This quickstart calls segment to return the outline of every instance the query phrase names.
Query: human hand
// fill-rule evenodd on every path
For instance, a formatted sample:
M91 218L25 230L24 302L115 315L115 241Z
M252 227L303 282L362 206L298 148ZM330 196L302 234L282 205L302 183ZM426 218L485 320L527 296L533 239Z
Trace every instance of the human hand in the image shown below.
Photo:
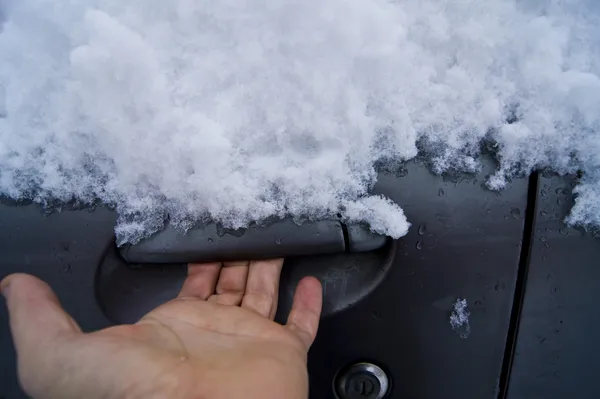
M178 297L151 311L135 324L116 326L90 333L83 333L76 323L63 309L49 286L33 276L22 274L10 275L0 283L0 288L7 301L11 329L17 353L19 378L26 393L37 399L55 398L66 399L120 398L267 399L304 399L308 397L307 352L316 335L322 303L321 285L315 278L308 277L299 282L286 326L274 323L280 274L283 260L219 263L189 266L187 278Z

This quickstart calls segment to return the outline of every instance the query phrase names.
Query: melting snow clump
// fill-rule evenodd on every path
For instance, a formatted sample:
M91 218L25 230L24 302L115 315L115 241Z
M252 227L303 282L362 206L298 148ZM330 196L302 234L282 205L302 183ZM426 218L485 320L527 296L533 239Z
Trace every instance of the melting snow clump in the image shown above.
M341 213L345 220L367 222L374 231L400 238L410 227L400 206L386 198L368 194L377 178L376 165L386 160L405 161L423 152L437 173L450 170L477 171L482 148L491 148L500 163L488 182L490 189L502 189L512 175L547 166L560 173L583 172L570 222L600 226L600 5L595 0L467 0L451 2L440 0L283 0L279 1L145 0L84 0L64 2L51 0L0 0L0 195L15 199L28 199L47 205L57 202L104 203L115 206L120 216L116 230L119 243L134 242L161 228L166 218L184 227L192 221L212 219L232 229L271 217L323 218Z
M453 309L452 313L450 317L450 324L453 330L457 331L461 338L465 339L469 336L471 331L469 322L470 312L467 307L467 300L458 298L455 303Z

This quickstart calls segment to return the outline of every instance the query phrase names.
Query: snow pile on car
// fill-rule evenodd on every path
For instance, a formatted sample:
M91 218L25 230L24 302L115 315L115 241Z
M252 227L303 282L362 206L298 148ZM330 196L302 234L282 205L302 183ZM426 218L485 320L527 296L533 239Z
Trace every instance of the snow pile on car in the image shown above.
M283 0L279 1L141 0L83 0L68 2L45 0L0 0L3 19L0 37L0 152L0 194L17 199L27 198L45 204L55 201L103 202L115 205L120 215L116 229L119 242L134 242L162 227L165 218L184 226L195 220L213 219L232 229L273 216L321 218L341 213L346 220L368 222L375 231L399 238L410 227L400 207L385 198L368 194L377 177L375 164L412 159L420 152L427 156L435 173L451 170L476 171L483 145L494 150L500 166L488 182L490 189L502 189L513 174L547 166L560 173L584 172L571 218L573 223L600 224L600 30L600 8L593 1L435 0Z

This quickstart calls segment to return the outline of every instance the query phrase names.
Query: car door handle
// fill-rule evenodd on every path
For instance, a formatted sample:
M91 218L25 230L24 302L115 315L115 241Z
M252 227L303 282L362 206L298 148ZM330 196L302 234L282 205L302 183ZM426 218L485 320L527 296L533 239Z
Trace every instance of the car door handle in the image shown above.
M337 220L324 220L296 224L292 219L282 219L265 226L254 226L241 230L227 230L214 223L191 229L185 235L170 225L151 237L133 245L126 244L119 248L120 255L126 262L138 264L163 264L262 259L306 255L328 254L344 252L362 252L373 251L386 245L387 237L371 232L368 227L361 225L346 225Z

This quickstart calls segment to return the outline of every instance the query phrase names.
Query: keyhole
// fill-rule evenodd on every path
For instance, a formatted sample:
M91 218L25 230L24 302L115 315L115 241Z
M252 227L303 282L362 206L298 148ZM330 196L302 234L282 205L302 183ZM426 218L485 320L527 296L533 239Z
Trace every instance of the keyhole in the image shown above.
M342 370L340 374L336 376L335 391L337 399L382 399L388 393L389 387L389 381L387 376L381 368L371 363L362 362L356 363Z
M354 382L353 387L354 392L360 395L360 396L364 396L366 397L370 395L374 392L374 386L373 382L368 379L363 378L359 378Z

